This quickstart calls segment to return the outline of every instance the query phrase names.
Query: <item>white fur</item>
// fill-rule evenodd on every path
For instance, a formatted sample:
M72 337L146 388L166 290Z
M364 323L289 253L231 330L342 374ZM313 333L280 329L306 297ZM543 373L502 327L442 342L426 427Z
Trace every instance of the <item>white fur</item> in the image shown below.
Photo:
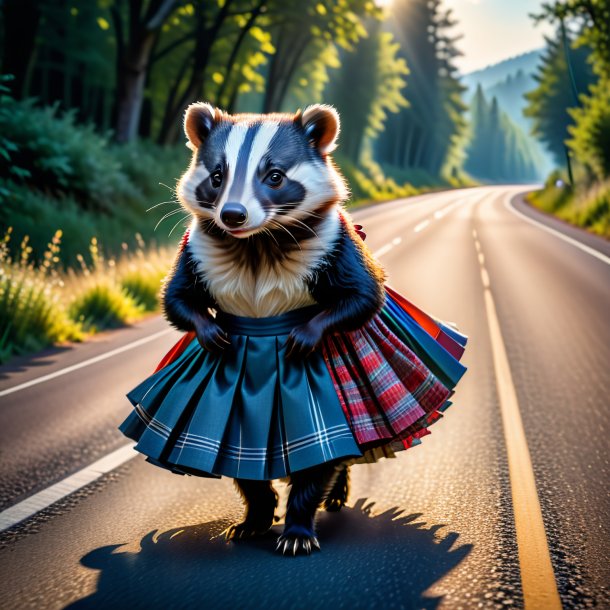
M209 218L213 217L213 211L202 208L197 203L196 189L199 184L208 178L210 173L203 164L197 163L196 158L195 154L189 167L178 183L177 192L178 198L184 207L193 214Z
M303 217L298 213L312 211L330 200L341 202L348 198L348 192L344 181L330 165L320 161L313 163L300 163L291 168L286 174L289 179L297 181L306 187L306 195L304 199L290 214L296 217Z
M248 162L243 194L241 202L246 208L248 213L248 219L245 225L241 228L244 230L254 230L260 228L264 223L266 216L265 211L256 197L252 186L256 172L262 158L267 151L273 137L278 129L278 124L274 122L266 122L261 125L254 139Z
M192 224L189 239L190 250L197 263L197 271L221 309L227 313L252 317L264 317L276 315L301 307L315 303L307 287L307 283L333 246L339 234L340 222L338 207L334 206L327 213L327 218L318 228L316 237L303 241L300 248L290 252L284 261L276 262L274 266L260 265L254 271L250 265L238 265L232 255L222 243L200 231L196 219Z

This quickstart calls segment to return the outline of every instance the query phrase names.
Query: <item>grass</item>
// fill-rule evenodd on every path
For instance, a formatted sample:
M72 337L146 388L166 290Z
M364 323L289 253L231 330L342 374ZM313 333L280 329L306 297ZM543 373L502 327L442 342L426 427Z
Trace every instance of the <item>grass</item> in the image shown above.
M54 233L41 262L34 262L31 257L32 249L26 236L17 248L18 256L12 258L10 244L13 230L9 228L0 243L0 363L13 356L39 350L47 346L68 341L79 341L92 333L130 323L157 309L159 292L162 280L170 265L174 250L167 248L147 249L141 237L137 236L137 247L131 251L125 243L122 255L117 258L103 258L96 238L91 240L89 256L93 263L87 264L83 256L79 254L80 269L65 269L60 265L61 231Z
M528 199L535 207L552 214L570 223L584 228L610 240L610 180L594 183L587 186L577 186L574 190L562 181L561 174L555 173L549 179L542 190L530 194Z

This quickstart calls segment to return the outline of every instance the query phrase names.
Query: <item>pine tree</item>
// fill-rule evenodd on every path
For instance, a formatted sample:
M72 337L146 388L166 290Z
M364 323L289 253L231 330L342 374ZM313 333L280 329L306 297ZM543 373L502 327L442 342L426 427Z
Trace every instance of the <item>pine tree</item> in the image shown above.
M542 141L559 165L565 165L565 141L569 135L568 128L574 121L567 109L578 105L578 95L586 92L595 79L589 60L590 49L584 46L576 49L564 45L560 31L555 38L547 38L547 47L540 63L535 79L538 84L536 88L525 95L528 102L523 114L533 119L532 133ZM570 68L568 67L567 56L570 62Z
M465 127L464 114L466 109L461 99L463 88L457 77L453 61L458 52L455 48L455 39L448 34L455 24L450 12L440 10L440 0L402 0L394 4L393 11L392 30L401 46L401 56L405 59L410 71L407 77L407 99L410 105L388 119L384 133L379 138L376 149L378 158L384 162L397 167L422 169L435 176L439 175L457 137Z

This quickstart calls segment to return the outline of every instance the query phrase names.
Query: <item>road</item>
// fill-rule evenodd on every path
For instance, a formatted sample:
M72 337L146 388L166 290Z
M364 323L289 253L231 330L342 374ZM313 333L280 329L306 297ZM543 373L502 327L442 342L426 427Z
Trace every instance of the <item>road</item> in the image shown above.
M323 551L310 557L284 558L272 554L272 539L227 545L218 534L242 512L232 481L179 477L146 464L140 456L126 460L84 487L0 534L0 608L430 608L519 608L525 605L523 577L532 570L525 561L529 532L519 538L515 528L517 471L509 466L510 436L503 427L511 394L522 421L554 582L564 608L610 607L608 451L610 376L610 244L532 210L519 199L524 187L496 186L430 194L359 210L353 217L366 227L367 243L387 268L391 285L437 317L454 322L471 338L463 360L469 369L453 398L454 404L421 445L380 464L355 466L349 506L337 514L323 513L317 522ZM103 335L83 345L49 351L0 368L0 511L10 508L78 472L126 444L116 428L130 410L123 394L147 374L177 337L160 318L152 318L127 329ZM510 372L508 386L496 376L503 347ZM498 332L492 331L491 315L497 315Z

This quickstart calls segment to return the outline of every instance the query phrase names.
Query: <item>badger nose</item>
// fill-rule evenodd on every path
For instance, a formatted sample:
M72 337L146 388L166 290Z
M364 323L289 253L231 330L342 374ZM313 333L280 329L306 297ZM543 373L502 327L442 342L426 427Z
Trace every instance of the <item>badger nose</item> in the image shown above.
M247 219L247 211L245 207L238 203L232 203L228 202L223 207L220 216L223 223L227 226L231 228L237 227L243 225Z

